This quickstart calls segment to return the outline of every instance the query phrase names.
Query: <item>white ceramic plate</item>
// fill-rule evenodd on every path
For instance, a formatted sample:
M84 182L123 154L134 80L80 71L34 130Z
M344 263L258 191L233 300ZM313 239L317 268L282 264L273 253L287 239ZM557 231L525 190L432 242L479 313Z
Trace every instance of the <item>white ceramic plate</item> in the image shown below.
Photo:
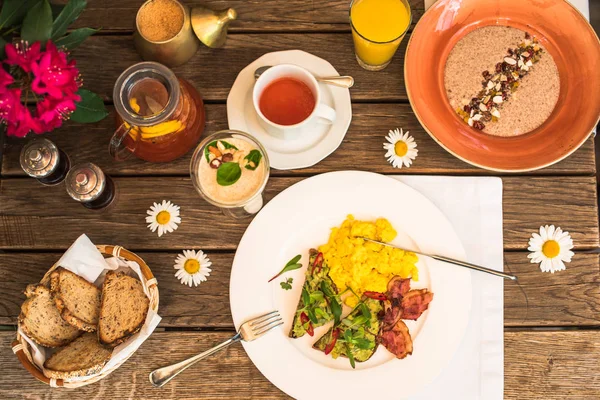
M294 140L278 138L267 133L260 123L252 102L252 92L255 82L254 73L257 68L267 65L294 64L303 67L317 76L340 76L335 68L327 61L308 53L298 50L267 53L246 67L240 72L231 89L227 101L227 113L229 128L244 131L256 137L267 150L270 162L272 168L284 170L310 167L325 158L339 147L349 127L352 117L351 103L349 90L331 85L320 84L322 95L322 102L336 110L336 121L332 124L318 123Z
M431 260L422 259L418 262L420 281L412 283L411 288L428 288L435 294L428 310L415 322L408 324L414 344L413 355L399 361L381 346L369 361L357 364L356 371L350 368L347 359L334 360L311 348L311 344L327 331L328 326L317 329L313 338L291 339L287 336L300 295L309 248L326 243L331 228L340 225L349 213L360 219L371 220L381 217L387 218L399 233L395 244L459 259L466 259L462 245L448 220L428 199L413 189L389 177L360 171L344 171L324 174L306 179L284 190L266 205L251 223L240 242L234 259L230 285L231 310L236 329L246 320L278 308L286 323L258 340L243 344L246 351L259 370L276 386L291 396L301 399L344 398L375 398L379 395L387 395L394 399L406 397L416 393L434 380L450 361L459 345L468 324L471 301L471 278L468 270ZM295 254L301 254L304 268L284 275L294 278L292 291L283 291L279 284L282 278L269 283L268 279L278 272Z

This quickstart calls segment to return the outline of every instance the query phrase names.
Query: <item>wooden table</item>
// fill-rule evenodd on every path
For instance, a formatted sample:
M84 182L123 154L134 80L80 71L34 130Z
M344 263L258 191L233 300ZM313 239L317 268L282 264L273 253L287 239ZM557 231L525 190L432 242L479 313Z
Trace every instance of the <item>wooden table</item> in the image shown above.
M25 176L17 163L22 141L7 139L3 151L0 186L0 308L0 398L171 398L281 398L286 397L258 372L239 344L193 368L161 390L152 388L147 377L152 369L206 349L233 333L228 294L230 269L235 249L248 223L227 218L197 195L188 176L189 154L169 164L152 164L135 160L119 163L111 160L106 149L114 127L110 93L119 73L140 60L131 41L131 27L141 0L93 0L76 25L104 27L101 33L91 38L74 53L88 88L101 94L108 104L112 115L96 125L70 124L47 136L70 155L73 162L93 161L114 177L121 194L112 213L92 213L68 198L63 185L48 188ZM552 167L523 175L503 175L505 269L519 276L530 305L513 282L505 283L505 397L517 399L597 398L600 392L600 261L594 251L600 247L593 138L573 155ZM349 1L256 0L202 1L215 8L234 6L240 19L232 24L225 49L201 48L192 60L174 71L193 82L206 100L207 134L227 127L225 99L240 69L268 51L302 49L328 60L341 74L354 76L352 124L339 150L320 163L304 170L272 171L266 194L268 200L293 183L322 172L359 169L386 174L490 175L451 156L435 143L419 125L408 103L402 72L406 39L387 70L375 74L361 69L355 61L347 17ZM51 390L28 375L9 349L26 284L38 281L66 248L83 232L96 243L118 244L138 253L150 266L159 281L161 326L126 364L103 381L77 390ZM543 274L526 258L529 236L543 224L555 224L572 233L576 255L565 271L555 274ZM213 274L198 288L183 287L173 276L173 262L180 249L204 249L213 261ZM418 143L419 155L411 169L394 170L386 161L381 145L388 130L399 126L410 131ZM181 206L182 223L177 231L159 238L145 227L145 212L153 202L168 199ZM416 21L423 13L422 0L412 0ZM188 5L202 2L187 0Z

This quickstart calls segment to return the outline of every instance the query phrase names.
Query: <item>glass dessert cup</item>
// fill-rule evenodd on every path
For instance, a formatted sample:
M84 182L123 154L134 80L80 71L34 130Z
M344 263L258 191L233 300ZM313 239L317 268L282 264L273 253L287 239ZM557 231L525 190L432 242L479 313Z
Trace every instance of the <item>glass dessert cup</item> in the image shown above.
M236 218L247 218L257 213L263 207L263 193L269 177L270 166L266 150L259 141L249 134L235 130L222 130L207 137L198 145L192 157L190 165L190 174L193 185L200 195L208 202L220 208L223 214ZM252 170L247 166L241 165L242 175L236 182L225 186L218 184L212 172L217 168L211 167L208 159L211 147L215 150L219 141L224 141L229 145L228 141L232 141L242 150L239 145L243 142L254 150L258 150L262 156L259 163ZM241 189L249 180L253 180L252 190L245 192ZM233 197L227 198L222 195L226 189ZM245 158L240 160L240 164L244 163ZM240 187L240 192L234 193ZM216 162L213 154L212 161ZM238 182L244 183L240 186Z

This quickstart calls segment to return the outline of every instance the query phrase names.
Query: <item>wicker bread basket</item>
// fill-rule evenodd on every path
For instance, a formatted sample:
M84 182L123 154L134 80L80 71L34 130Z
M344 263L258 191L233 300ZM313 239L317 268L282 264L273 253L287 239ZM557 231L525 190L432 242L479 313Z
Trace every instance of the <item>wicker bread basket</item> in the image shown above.
M28 371L38 380L52 387L58 387L75 388L84 386L101 380L123 364L134 352L131 353L117 365L110 369L100 374L95 375L89 378L71 382L60 379L52 379L46 377L33 361L31 351L31 347L18 332L16 339L12 344L13 351L25 368ZM159 294L156 280L146 263L137 255L119 246L107 245L98 245L97 248L104 256L111 256L120 257L128 261L133 261L138 263L146 282L142 282L146 287L150 296L149 308L157 313L159 302ZM55 263L44 276L40 282L42 284L48 284L50 278L50 274L59 266Z

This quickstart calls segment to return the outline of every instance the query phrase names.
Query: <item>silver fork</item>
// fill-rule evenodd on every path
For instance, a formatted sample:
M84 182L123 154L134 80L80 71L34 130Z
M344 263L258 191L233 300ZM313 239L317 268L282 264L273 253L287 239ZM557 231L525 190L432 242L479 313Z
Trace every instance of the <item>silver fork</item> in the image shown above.
M204 352L175 364L163 367L152 371L149 376L150 381L154 386L159 387L163 386L182 372L199 361L241 340L246 341L252 341L262 336L274 328L283 324L283 322L278 311L271 312L249 320L242 324L236 335L224 342Z

